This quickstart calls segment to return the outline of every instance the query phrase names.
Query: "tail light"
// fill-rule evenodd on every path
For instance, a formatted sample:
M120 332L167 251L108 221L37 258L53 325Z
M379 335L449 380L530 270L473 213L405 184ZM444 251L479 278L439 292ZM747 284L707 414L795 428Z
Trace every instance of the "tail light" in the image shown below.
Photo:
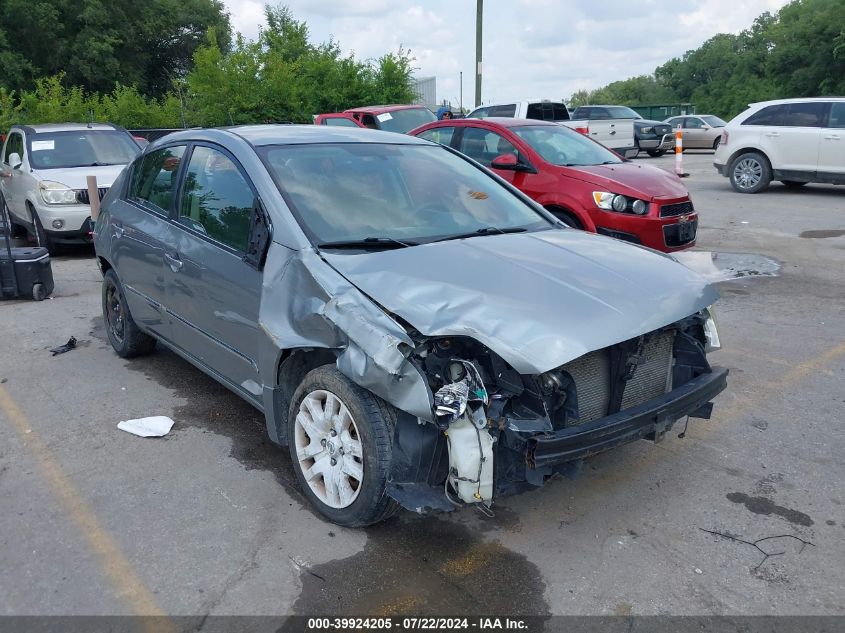
M724 128L721 133L720 145L727 146L729 135L728 131Z
M584 135L589 135L589 127L587 126L581 127L583 126L578 126L574 128L576 132L578 132Z

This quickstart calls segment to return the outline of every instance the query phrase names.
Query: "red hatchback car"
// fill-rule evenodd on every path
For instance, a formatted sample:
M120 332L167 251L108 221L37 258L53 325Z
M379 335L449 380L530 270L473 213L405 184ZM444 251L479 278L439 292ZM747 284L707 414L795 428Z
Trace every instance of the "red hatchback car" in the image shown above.
M560 124L543 121L503 118L440 121L420 126L409 133L456 149L490 169L567 223L575 227L667 252L690 248L695 242L698 219L687 191L678 177L661 169L628 161L596 142Z
M348 109L339 113L321 114L314 116L314 124L321 125L356 127L363 127L401 133L408 133L411 129L436 120L435 115L426 107L419 105L376 105Z

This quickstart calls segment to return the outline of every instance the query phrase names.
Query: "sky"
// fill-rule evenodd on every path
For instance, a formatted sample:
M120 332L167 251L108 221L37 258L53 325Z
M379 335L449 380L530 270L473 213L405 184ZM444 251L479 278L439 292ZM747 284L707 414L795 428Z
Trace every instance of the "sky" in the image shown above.
M664 62L694 48L717 33L738 32L746 28L764 11L776 12L788 0L487 0L484 4L483 30L482 103L535 98L566 99L578 89L595 89L613 81L649 73ZM431 0L423 2L408 0L286 0L295 18L308 23L313 42L322 42L333 36L344 52L352 52L360 59L374 58L401 46L412 51L416 76L437 76L437 101L449 100L456 107L461 100L460 75L463 71L463 106L473 107L476 0ZM234 29L248 38L255 38L263 22L264 0L224 0Z

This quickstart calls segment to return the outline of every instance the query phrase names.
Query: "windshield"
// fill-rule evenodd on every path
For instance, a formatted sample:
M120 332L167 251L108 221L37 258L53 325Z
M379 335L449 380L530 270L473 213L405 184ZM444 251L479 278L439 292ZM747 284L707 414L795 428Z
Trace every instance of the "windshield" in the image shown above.
M396 110L376 115L379 129L392 132L405 133L419 126L436 120L436 116L431 111L426 108L416 108Z
M642 118L640 114L628 107L620 106L607 107L610 119L625 119L632 118L637 119Z
M581 134L563 126L550 126L528 126L512 128L513 132L534 149L546 161L557 166L583 166L603 164L614 164L623 162L619 156Z
M725 121L718 117L711 115L706 115L700 117L703 121L712 127L724 127L728 124Z
M417 243L467 234L490 234L509 231L548 228L554 226L529 205L483 171L441 146L357 143L272 146L259 149L286 199L303 227L317 245L333 242L349 242L366 240Z
M81 130L64 132L38 133L30 136L30 164L33 169L47 169L107 165L126 165L142 150L127 133L120 131L111 131Z

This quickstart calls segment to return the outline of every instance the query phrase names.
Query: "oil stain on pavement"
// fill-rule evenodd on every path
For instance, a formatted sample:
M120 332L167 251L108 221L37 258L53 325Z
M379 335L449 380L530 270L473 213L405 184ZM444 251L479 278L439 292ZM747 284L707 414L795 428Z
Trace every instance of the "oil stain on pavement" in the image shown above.
M808 527L813 525L814 521L805 513L778 505L768 498L760 496L753 497L743 493L737 492L733 492L726 495L727 499L735 503L742 504L752 513L763 515L774 515L779 516L791 523Z
M301 572L302 592L293 607L293 613L307 615L341 613L375 617L407 615L432 616L455 614L469 615L549 615L549 608L543 597L545 584L537 567L523 556L507 549L497 541L489 541L466 525L432 516L420 517L408 514L365 529L369 539L363 550L351 557L327 562Z

